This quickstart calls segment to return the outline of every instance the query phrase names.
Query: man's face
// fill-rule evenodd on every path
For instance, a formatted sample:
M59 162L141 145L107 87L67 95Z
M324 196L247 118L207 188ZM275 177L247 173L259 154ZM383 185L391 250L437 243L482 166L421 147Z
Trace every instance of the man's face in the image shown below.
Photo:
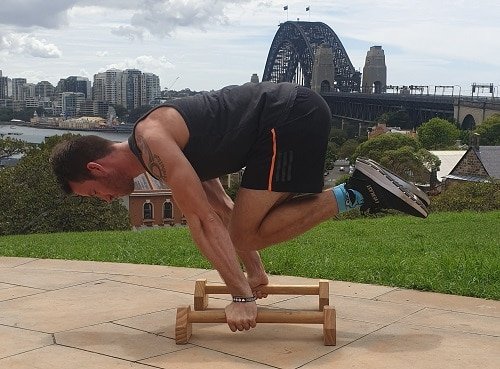
M93 196L109 203L115 199L130 194L134 189L134 183L133 178L129 178L120 174L115 171L110 171L112 172L101 173L93 178L82 182L70 182L71 188L74 194L82 196Z

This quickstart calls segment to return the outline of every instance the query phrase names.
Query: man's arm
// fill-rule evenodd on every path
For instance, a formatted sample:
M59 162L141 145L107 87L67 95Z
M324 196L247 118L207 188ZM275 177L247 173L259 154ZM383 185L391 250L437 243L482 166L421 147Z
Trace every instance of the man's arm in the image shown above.
M258 251L243 251L238 249L236 243L236 252L245 266L247 274L247 279L254 295L258 298L264 298L268 296L260 290L262 287L268 284L268 278ZM209 203L219 216L229 230L231 215L234 204L232 200L225 191L219 179L214 179L201 182L207 196ZM232 240L234 245L237 240Z
M230 238L228 230L210 205L201 183L193 168L182 152L174 137L161 125L156 124L156 122L148 122L148 128L136 130L136 139L141 149L144 162L152 173L159 178L168 183L175 197L176 201L186 218L193 238L200 250L218 271L233 296L252 296L252 291L240 267L235 249ZM227 321L232 331L247 329L255 326L256 310L256 303L231 303L226 310Z

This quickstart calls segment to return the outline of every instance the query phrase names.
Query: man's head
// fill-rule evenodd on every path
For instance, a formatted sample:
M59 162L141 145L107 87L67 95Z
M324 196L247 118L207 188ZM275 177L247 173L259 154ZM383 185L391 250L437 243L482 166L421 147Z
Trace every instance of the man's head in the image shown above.
M114 143L101 137L91 135L77 138L61 142L55 146L51 154L50 161L58 183L64 192L68 194L75 194L83 196L93 196L98 197L106 201L110 201L116 197L123 196L133 191L133 178L129 178L123 173L119 173L118 169L113 164Z

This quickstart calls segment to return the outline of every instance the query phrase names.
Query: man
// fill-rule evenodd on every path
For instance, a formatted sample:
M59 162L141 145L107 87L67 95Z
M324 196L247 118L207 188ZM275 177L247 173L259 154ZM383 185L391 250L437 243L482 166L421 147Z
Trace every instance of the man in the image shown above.
M370 160L358 160L353 174L347 183L323 191L323 171L331 117L330 111L324 100L312 90L294 84L265 82L226 87L219 91L176 100L153 109L137 122L128 142L114 143L95 136L89 136L61 143L52 151L51 162L59 183L66 192L84 196L95 196L107 201L129 194L135 189L133 179L145 171L169 185L179 206L186 218L195 243L221 275L233 297L233 302L226 307L227 322L232 331L248 330L256 325L256 298L265 297L260 289L268 280L257 250L292 238L339 213L360 207L364 211L374 212L389 208L426 218L429 201L424 193ZM222 175L238 171L245 168L240 189L233 204L217 178ZM244 264L248 276L241 271L238 256Z

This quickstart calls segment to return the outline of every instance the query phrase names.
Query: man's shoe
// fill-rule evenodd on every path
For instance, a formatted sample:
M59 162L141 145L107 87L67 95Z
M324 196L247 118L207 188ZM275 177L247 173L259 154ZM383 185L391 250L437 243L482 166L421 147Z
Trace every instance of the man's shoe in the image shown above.
M384 209L394 209L418 217L426 218L428 214L426 207L428 200L427 196L421 198L411 191L412 185L395 175L372 160L362 159L357 158L354 172L345 185L346 190L352 189L358 191L363 197L364 202L360 210L372 213L378 212ZM427 202L421 201L427 199Z
M411 183L408 182L393 172L388 169L383 167L372 159L362 158L361 161L369 162L371 165L375 166L382 172L389 175L401 186L407 191L412 193L418 197L422 201L426 207L430 205L430 200L426 194L420 189Z

